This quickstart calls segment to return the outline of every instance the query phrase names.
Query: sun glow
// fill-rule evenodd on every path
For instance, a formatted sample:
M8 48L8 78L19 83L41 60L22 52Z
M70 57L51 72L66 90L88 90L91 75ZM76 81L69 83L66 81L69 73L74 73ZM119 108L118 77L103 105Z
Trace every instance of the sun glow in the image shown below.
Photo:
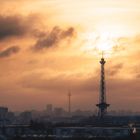
M101 35L96 45L96 48L100 50L98 51L111 51L112 49L116 44L114 39L110 36L109 35L108 33L105 33L101 34Z
M114 38L112 37L111 36L109 33L104 32L101 34L93 33L89 33L85 34L85 37L84 35L86 42L86 44L84 46L84 50L87 51L91 51L95 50L99 52L111 52L114 46L116 46L116 42Z

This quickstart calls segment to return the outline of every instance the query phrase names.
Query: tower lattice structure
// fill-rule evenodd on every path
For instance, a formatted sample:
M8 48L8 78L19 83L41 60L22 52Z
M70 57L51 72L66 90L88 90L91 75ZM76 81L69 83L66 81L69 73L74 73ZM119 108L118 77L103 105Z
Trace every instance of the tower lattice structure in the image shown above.
M105 68L104 67L106 62L103 57L103 55L100 61L101 67L101 72L100 85L100 89L99 102L96 106L99 108L98 113L99 118L102 119L104 118L107 112L107 107L109 107L109 104L106 103L106 92L105 77Z

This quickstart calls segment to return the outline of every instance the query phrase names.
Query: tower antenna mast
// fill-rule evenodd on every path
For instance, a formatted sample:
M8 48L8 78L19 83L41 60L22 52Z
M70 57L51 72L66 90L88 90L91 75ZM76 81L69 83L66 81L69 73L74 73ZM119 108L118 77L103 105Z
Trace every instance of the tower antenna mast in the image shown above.
M70 117L71 114L71 91L69 91L68 96L68 111Z
M104 53L102 50L102 57L100 61L101 67L100 83L100 88L99 103L96 105L99 109L98 114L99 118L103 120L103 119L105 116L107 112L107 107L109 107L109 104L106 103L106 92L105 77L105 71L104 67L106 62L103 55L104 55Z

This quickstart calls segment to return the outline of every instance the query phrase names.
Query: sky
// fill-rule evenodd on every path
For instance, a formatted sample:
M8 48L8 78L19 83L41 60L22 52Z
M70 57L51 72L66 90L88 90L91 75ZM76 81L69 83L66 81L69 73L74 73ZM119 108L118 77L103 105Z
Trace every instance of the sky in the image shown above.
M79 108L83 110L95 110L99 99L100 65L101 52L104 51L104 56L106 61L105 68L107 102L111 104L108 110L126 110L139 111L140 101L140 33L140 4L139 0L76 0L73 2L69 0L0 0L0 75L0 106L8 106L10 110L29 110L33 109L44 110L47 104L52 104L58 107L68 108L68 92L71 91L72 110L75 110Z

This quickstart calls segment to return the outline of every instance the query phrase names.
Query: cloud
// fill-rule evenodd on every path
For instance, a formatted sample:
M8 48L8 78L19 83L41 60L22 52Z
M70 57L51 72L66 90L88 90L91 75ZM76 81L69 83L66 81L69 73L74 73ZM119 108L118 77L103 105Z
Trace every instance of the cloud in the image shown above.
M0 52L0 58L3 58L8 57L14 54L19 52L20 48L17 46L14 46L10 47Z
M31 24L32 25L30 21L32 18L31 16L27 17L23 17L18 15L14 15L13 17L13 15L9 16L0 15L0 40L6 39L7 38L16 36L16 37L24 35L28 32L30 32L30 29L32 28Z
M45 48L49 48L53 46L57 45L63 40L67 38L71 38L74 34L75 30L73 27L70 27L65 30L64 30L57 26L55 26L50 32L46 33L41 33L41 35L33 47L35 50L40 50Z
M51 78L42 78L42 74L31 74L31 75L24 76L20 82L21 85L25 88L33 88L31 89L50 91L56 92L64 90L69 90L67 89L71 88L76 91L81 92L95 91L98 90L98 86L97 88L98 83L96 82L98 82L95 77L83 79L80 79L73 76L59 75L55 77Z
M140 38L140 34L137 34L137 35L130 37L121 37L117 39L116 44L117 45L113 46L113 51L115 52L119 52L124 51L124 52L129 50L133 51L131 50L134 50L133 48L135 47L135 51L136 49L137 51L137 44L139 49Z
M139 78L140 80L140 73L138 74L137 74L136 78Z
M122 63L118 63L120 64L117 64L113 66L108 70L107 71L107 75L111 76L115 76L123 67L124 64Z

